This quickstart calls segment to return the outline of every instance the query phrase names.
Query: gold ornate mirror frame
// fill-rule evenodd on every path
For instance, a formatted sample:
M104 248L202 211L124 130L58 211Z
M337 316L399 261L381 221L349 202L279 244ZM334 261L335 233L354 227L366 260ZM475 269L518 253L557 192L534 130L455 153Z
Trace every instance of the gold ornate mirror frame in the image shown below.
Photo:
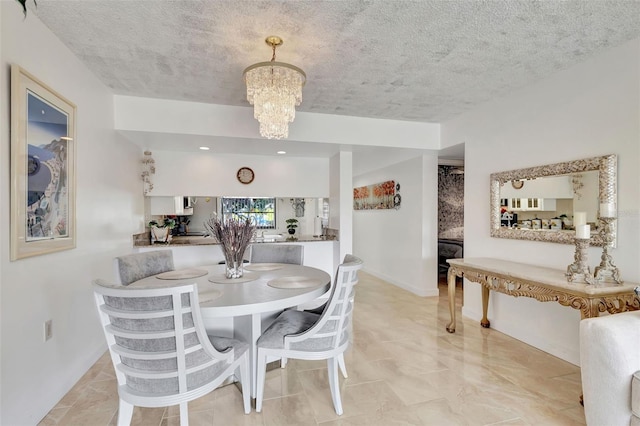
M617 155L610 155L529 168L493 173L490 177L490 229L491 237L560 243L565 244L574 244L575 233L566 231L546 231L501 227L500 216L501 205L500 200L500 189L505 183L516 180L522 180L592 171L599 171L599 203L614 203L617 211ZM601 233L592 233L590 242L591 246L603 246L603 239ZM614 221L611 227L611 235L614 248L616 241L616 222Z

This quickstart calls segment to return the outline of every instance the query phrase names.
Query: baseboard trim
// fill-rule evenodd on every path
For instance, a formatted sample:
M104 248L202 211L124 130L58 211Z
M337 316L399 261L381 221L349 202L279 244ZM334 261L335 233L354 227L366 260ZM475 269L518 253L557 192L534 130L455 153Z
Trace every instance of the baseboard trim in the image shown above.
M439 297L439 291L437 285L437 278L436 281L436 287L433 289L428 289L418 288L412 285L402 281L399 281L391 277L376 271L373 271L363 266L363 271L378 278L388 282L398 287L408 291L418 296L425 297Z

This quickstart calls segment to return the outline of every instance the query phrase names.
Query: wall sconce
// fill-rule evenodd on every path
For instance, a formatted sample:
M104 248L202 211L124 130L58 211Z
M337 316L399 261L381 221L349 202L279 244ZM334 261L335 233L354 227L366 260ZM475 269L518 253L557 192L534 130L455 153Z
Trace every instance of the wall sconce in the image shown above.
M152 156L152 151L145 151L143 159L141 160L142 166L142 172L141 177L144 184L143 191L144 195L148 195L152 191L153 187L153 183L151 179L151 175L155 174L155 162Z
M303 198L291 198L290 201L292 205L293 209L295 213L295 217L304 217L305 211L305 199Z

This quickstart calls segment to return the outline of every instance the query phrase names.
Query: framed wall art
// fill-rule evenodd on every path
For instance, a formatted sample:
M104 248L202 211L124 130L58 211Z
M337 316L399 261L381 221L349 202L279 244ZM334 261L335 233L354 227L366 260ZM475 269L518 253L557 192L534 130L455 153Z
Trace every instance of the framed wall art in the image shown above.
M392 180L366 186L353 188L353 210L399 209L401 204L400 184Z
M76 106L17 65L12 65L11 70L11 261L15 260L75 248L76 244L75 189L75 124Z

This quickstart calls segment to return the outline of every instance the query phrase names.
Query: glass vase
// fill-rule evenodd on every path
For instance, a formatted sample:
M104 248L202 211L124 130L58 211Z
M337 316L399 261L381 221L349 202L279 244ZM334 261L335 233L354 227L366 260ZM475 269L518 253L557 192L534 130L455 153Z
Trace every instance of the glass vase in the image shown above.
M227 279L233 279L242 278L244 273L243 266L243 260L244 254L246 247L242 247L241 249L237 250L227 250L223 247L224 252L225 256L225 261L226 265L225 274Z

